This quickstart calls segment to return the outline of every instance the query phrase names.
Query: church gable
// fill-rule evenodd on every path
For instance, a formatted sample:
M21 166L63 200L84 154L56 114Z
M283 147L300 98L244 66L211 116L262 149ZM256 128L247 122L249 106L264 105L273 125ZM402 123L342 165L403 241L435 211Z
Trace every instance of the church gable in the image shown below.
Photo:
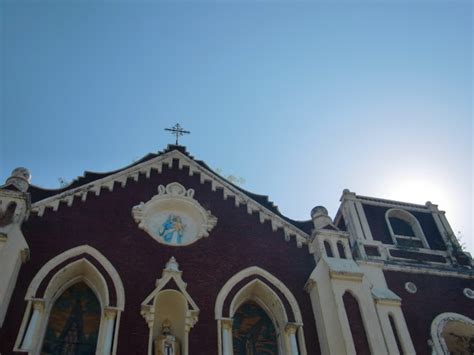
M60 207L71 206L76 203L84 202L92 196L99 196L106 191L111 192L117 189L124 188L131 183L142 183L156 173L160 175L164 169L168 169L181 171L180 176L198 176L201 185L210 184L211 190L217 192L223 200L232 199L236 207L245 206L248 214L257 216L260 223L269 222L273 231L282 230L287 241L294 237L299 248L308 242L312 224L311 221L304 222L294 221L280 214L277 208L269 201L267 197L250 193L232 184L212 171L202 162L195 160L185 151L184 147L170 146L166 151L155 156L149 155L131 166L109 174L85 173L85 176L76 180L65 190L57 190L58 193L44 198L46 193L53 193L36 187L30 188L33 198L32 213L36 214L41 217L48 210L57 211ZM83 185L77 186L80 181Z
M457 321L431 336L434 345L440 336L463 320L471 322L472 312L466 311L466 305L472 297L472 272L461 263L454 244L444 239L452 233L442 211L432 204L421 206L359 196L345 189L339 214L334 222L322 205L311 210L311 221L294 221L283 216L267 197L253 194L232 184L192 157L181 147L174 146L162 153L150 155L126 168L110 173L87 173L64 189L47 191L34 187L28 190L29 172L16 170L6 186L15 183L16 190L0 188L0 196L6 221L0 227L0 265L11 268L2 281L11 284L11 301L2 302L7 327L0 329L0 352L7 355L11 349L34 353L63 341L61 334L52 335L51 330L73 329L66 324L69 317L54 310L57 300L68 305L65 309L77 319L72 294L79 295L90 288L100 304L95 313L99 326L91 336L90 345L102 353L155 354L156 350L189 353L228 355L251 349L268 349L273 353L293 355L369 352L380 354L424 352L432 318L441 319L433 324L444 324L451 315L445 305L457 304ZM420 321L417 304L433 294L433 287L443 283L452 291L448 302L442 297L430 303L429 315ZM388 228L392 243L379 240L380 233L374 227L376 222ZM437 249L433 242L435 226L448 250ZM401 307L402 303L414 312L407 326ZM424 333L414 331L415 322L423 325ZM422 338L411 338L409 332L423 334ZM264 327L266 336L254 338ZM92 294L81 298L86 306ZM63 325L49 322L60 317ZM24 263L19 274L15 269L20 262ZM436 277L428 282L425 273ZM419 257L430 257L427 263ZM419 244L407 246L406 241ZM443 258L442 264L433 258ZM453 283L444 281L449 276Z
M303 287L314 266L314 260L307 248L298 248L306 243L307 234L283 218L257 202L238 189L179 152L174 151L154 161L148 161L149 166L135 166L129 170L43 200L34 202L33 206L34 212L24 225L25 235L34 258L26 265L33 273L53 257L80 244L90 245L100 251L117 269L123 280L128 305L140 304L153 288L163 266L171 257L175 257L186 276L187 289L201 311L198 325L190 332L189 347L211 354L217 349L216 339L211 339L203 344L202 339L208 338L209 328L216 327L213 310L216 297L219 291L230 278L242 270L255 265L273 274L291 290L301 307L304 314L305 329L316 335L309 303ZM194 210L202 209L209 218L206 229L208 236L204 235L191 243L180 246L159 242L144 229L139 227L141 213L147 213L145 208L133 215L133 209L158 199L159 205L150 204L152 210L161 212L161 201L169 195L179 195L186 203L193 199ZM147 326L139 312L131 312L121 320L121 327L146 334ZM142 355L148 351L147 342L134 337L129 345ZM30 273L20 274L19 285L27 285L31 282ZM317 344L314 339L307 342L308 349L315 349ZM20 287L16 292L21 301L24 290ZM175 211L174 207L165 206L164 212ZM21 308L21 303L13 306Z

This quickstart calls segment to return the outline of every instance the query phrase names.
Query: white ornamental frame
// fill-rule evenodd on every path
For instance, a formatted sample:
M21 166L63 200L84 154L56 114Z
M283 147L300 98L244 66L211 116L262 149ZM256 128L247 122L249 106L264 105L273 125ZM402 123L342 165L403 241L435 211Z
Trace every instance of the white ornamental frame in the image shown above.
M201 205L194 197L194 190L186 188L178 182L173 182L165 186L159 185L158 190L158 194L154 196L146 203L142 202L132 208L132 215L135 221L141 229L145 230L153 239L163 244L173 246L184 246L189 245L204 237L208 237L211 231L217 223L217 218L209 210L205 210ZM177 245L168 243L161 241L159 236L152 230L148 226L147 221L154 216L170 210L179 211L189 216L197 224L197 233L190 241Z
M432 321L431 328L432 355L449 355L450 353L446 343L442 335L444 328L448 322L454 321L459 322L469 327L474 327L474 320L471 319L461 314L448 312L440 314Z

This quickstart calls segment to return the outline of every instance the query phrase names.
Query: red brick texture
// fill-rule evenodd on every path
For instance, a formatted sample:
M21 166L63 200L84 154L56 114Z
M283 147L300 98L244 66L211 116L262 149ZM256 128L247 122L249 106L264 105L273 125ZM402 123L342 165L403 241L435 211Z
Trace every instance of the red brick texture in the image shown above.
M432 320L441 313L450 312L458 313L474 319L474 301L464 296L463 289L467 287L474 288L474 280L450 277L421 274L406 273L393 271L384 271L389 289L402 298L402 308L417 355L431 354L431 350L428 345L427 341L431 338L430 332ZM405 283L411 281L417 286L417 292L413 294L407 292L404 287Z
M313 313L309 295L302 289L314 267L314 260L307 247L297 248L295 240L286 242L282 231L273 232L269 221L261 225L257 214L249 215L245 206L235 207L233 198L223 199L222 190L212 191L210 183L201 184L197 175L191 176L185 167L181 170L174 164L173 168L164 168L162 173L152 172L150 178L140 176L138 182L129 179L125 188L116 183L113 192L103 189L99 197L89 193L85 202L77 198L71 207L62 204L56 212L47 209L43 217L32 215L24 225L23 230L31 251L31 259L22 267L4 325L0 332L0 354L11 355L26 305L24 299L27 288L37 271L53 257L76 246L87 244L100 251L114 265L122 279L125 290L125 310L122 315L119 332L118 355L146 355L148 340L148 328L140 313L140 304L154 288L156 279L160 278L162 270L171 256L176 258L183 273L183 280L188 283L187 290L200 309L199 321L190 332L190 353L194 355L208 355L217 354L217 323L214 317L214 306L218 292L229 278L244 268L255 265L269 271L289 288L297 300L303 315L305 336L308 354L320 354ZM183 247L166 246L155 241L145 232L139 229L131 214L132 207L155 196L159 183L164 185L177 180L184 186L195 190L195 198L218 218L217 224L208 238L204 238L189 246Z

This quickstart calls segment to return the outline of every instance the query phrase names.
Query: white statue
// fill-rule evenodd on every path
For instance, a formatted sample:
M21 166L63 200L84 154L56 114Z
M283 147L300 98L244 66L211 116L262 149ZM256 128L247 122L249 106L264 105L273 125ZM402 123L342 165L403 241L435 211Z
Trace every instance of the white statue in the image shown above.
M155 355L180 355L180 350L179 343L175 336L171 334L171 323L169 319L165 319L162 324L162 328L161 335L156 338L155 343Z

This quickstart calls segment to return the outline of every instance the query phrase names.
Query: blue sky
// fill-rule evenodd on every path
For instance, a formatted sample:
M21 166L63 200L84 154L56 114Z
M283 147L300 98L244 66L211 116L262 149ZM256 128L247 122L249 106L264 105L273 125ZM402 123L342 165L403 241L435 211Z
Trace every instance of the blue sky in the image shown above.
M344 1L176 2L2 1L1 6L0 181L4 181L14 167L25 166L32 172L34 184L50 188L58 186L58 177L70 180L86 171L109 171L119 168L148 153L164 149L174 138L162 130L178 122L193 133L182 140L192 154L210 165L246 179L244 189L267 195L291 218L308 220L311 207L324 204L334 217L344 187L361 194L421 203L430 200L445 210L454 230L461 232L470 252L474 251L473 224L472 28L473 20L471 1Z

